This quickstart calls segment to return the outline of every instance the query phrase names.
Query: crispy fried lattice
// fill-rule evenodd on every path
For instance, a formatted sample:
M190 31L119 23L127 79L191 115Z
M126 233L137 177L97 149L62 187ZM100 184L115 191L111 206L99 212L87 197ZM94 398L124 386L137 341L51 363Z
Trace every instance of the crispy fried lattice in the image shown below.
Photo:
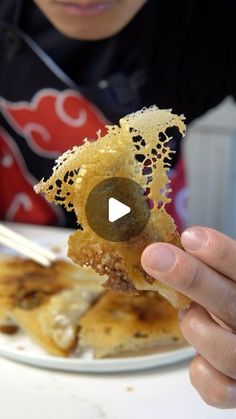
M162 110L153 106L129 115L120 120L120 126L107 126L107 134L102 138L98 132L98 141L90 141L86 139L83 145L72 149L63 154L57 161L52 175L47 181L43 179L35 188L37 193L43 192L48 200L65 206L68 211L75 210L80 229L69 237L68 254L74 262L82 266L90 266L102 275L106 274L108 279L104 285L109 288L132 294L137 294L139 290L146 290L157 291L171 302L175 307L182 307L187 305L189 301L186 297L147 275L141 266L140 259L143 250L148 244L158 241L170 242L176 245L181 245L174 221L165 209L165 205L171 201L170 194L171 190L168 175L172 153L170 146L173 130L183 137L185 130L184 117L172 114L170 110ZM136 181L146 192L147 198L151 200L153 206L148 224L139 236L124 242L112 242L101 238L91 229L87 221L85 210L86 201L91 190L101 181L112 177L123 177Z

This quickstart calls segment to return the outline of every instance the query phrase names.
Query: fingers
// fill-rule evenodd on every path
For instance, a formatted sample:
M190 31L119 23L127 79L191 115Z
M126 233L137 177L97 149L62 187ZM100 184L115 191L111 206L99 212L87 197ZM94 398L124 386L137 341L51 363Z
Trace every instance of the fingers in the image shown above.
M230 280L214 270L201 261L181 249L169 244L163 243L156 243L147 247L143 252L141 260L144 270L151 276L183 293L204 307L232 328L236 330L236 286L235 282Z
M196 305L188 310L180 322L180 328L185 338L190 344L196 348L197 352L203 356L214 368L223 374L236 380L236 335L225 329L224 329L214 321L208 312L198 305Z
M181 238L181 242L185 250L216 270L236 282L236 241L217 231L206 227L191 227L183 232Z
M204 401L208 404L215 407L220 408L236 408L236 382L232 379L227 377L219 372L206 361L202 356L198 355L192 362L190 366L190 379L192 384L201 396Z

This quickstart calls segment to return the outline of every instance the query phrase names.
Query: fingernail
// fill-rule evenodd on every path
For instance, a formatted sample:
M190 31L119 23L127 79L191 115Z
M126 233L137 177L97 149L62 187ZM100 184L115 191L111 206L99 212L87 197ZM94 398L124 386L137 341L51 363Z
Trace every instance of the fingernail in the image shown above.
M164 272L168 271L172 268L175 263L176 258L175 254L172 249L163 244L157 244L159 245L152 246L146 253L145 257L145 261L146 265L152 269L160 272Z
M187 230L181 234L181 242L184 248L187 250L187 249L195 251L199 249L207 244L209 238L207 233L204 229L200 228L196 228L198 229Z

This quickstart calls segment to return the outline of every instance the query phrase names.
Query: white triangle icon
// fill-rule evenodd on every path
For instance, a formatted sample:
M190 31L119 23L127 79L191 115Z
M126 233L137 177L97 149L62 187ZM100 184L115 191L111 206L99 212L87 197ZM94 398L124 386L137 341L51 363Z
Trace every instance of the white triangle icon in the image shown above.
M119 219L127 214L131 212L131 208L121 202L113 198L109 198L108 205L108 218L110 222L113 222Z

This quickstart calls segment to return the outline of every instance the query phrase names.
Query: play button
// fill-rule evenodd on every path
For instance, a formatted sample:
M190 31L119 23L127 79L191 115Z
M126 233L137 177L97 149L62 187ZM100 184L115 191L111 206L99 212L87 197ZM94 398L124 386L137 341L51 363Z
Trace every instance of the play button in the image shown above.
M129 179L120 177L115 177L106 179L95 186L89 195L86 204L86 214L88 223L94 232L105 240L120 242L129 240L142 232L149 220L150 212L144 192L143 188L135 182Z
M131 208L121 202L113 198L110 198L108 202L109 202L108 214L108 218L110 222L113 222L121 218L127 214L131 212Z

